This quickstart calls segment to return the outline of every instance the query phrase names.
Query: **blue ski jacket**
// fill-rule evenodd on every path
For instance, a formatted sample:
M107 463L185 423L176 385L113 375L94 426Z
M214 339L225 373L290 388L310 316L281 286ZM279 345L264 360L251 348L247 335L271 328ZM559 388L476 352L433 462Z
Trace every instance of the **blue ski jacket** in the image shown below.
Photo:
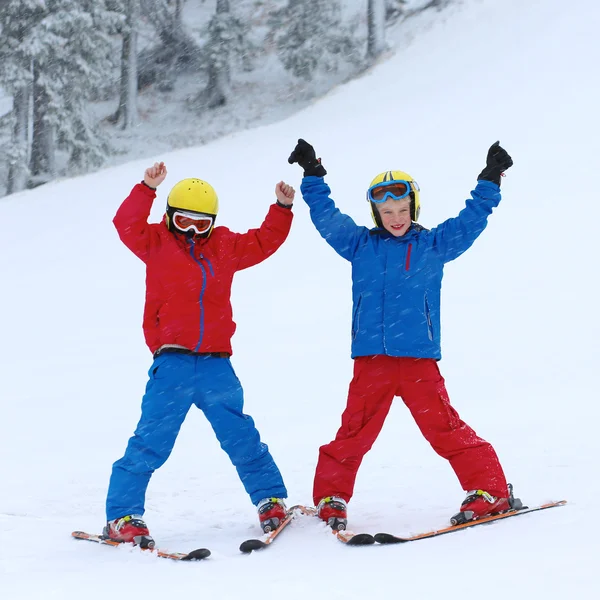
M454 218L450 218L431 230L414 223L403 237L395 237L382 228L370 228L356 225L352 218L340 212L330 197L330 188L321 177L309 176L303 179L301 186L302 195L310 210L311 219L321 235L337 253L352 263L353 301L352 324L352 357L375 355L441 359L440 312L440 298L444 264L455 259L468 249L486 227L488 217L501 200L500 188L495 183L483 180L479 181L464 209Z

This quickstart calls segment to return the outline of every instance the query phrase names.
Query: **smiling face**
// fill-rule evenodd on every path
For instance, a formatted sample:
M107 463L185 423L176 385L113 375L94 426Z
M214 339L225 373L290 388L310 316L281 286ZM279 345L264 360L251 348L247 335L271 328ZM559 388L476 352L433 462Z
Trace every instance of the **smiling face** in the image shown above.
M390 198L383 203L377 205L377 209L379 213L383 227L389 232L396 237L401 237L407 232L411 224L410 206L411 200L409 197L399 200L394 200Z

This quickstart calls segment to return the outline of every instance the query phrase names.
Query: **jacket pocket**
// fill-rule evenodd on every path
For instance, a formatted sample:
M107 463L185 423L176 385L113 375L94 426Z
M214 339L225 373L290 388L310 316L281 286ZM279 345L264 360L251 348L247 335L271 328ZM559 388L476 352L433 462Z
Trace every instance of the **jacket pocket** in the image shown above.
M357 302L354 312L352 320L352 339L354 340L358 334L360 322L360 311L362 300L362 293Z
M433 341L434 335L431 316L428 301L427 294L425 294L424 299L424 309L427 325L429 341Z
M148 375L150 380L160 379L164 377L161 369L161 365L163 365L166 360L166 354L162 354L155 358L149 370ZM161 372L159 375L159 370Z

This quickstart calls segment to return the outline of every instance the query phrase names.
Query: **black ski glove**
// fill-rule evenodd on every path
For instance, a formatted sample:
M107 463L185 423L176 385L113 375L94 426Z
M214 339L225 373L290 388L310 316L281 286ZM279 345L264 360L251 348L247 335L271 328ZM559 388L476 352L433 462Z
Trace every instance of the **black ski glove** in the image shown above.
M500 186L501 178L502 173L513 165L513 161L509 154L501 147L499 141L498 141L490 147L487 155L486 166L478 177L478 180L485 180L493 182Z
M327 173L327 172L321 163L321 158L317 159L315 152L313 147L303 139L299 139L295 148L288 158L288 164L298 163L304 170L304 176L311 176L324 177Z

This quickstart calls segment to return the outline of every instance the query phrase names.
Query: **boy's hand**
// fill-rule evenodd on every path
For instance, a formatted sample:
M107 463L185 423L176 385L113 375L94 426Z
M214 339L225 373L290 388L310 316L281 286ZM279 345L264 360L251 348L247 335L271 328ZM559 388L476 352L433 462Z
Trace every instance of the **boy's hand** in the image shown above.
M500 147L499 140L490 147L487 155L486 166L478 177L478 180L485 180L493 182L500 186L501 177L502 173L513 165L513 161L504 148Z
M294 200L295 195L295 191L293 187L289 185L282 181L281 181L276 185L275 192L276 196L279 203L285 206L291 206Z
M167 175L167 170L163 161L159 163L155 163L153 166L146 169L144 175L144 183L152 188L156 188L163 182Z
M321 163L321 158L317 159L314 149L309 143L302 139L298 139L298 142L288 159L289 164L298 163L304 170L304 176L311 176L324 177L327 173L327 172Z

